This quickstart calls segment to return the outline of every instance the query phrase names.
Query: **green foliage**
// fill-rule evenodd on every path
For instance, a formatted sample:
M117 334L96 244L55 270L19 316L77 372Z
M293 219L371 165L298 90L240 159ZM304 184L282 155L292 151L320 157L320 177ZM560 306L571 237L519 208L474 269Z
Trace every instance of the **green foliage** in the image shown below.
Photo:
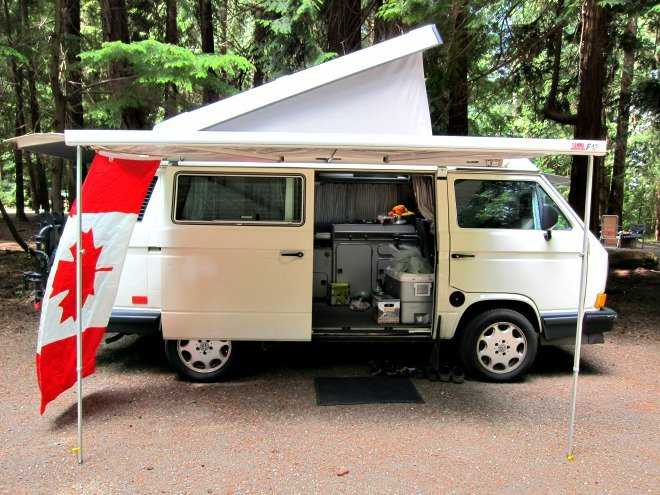
M164 43L151 39L130 43L124 43L119 41L103 43L101 48L80 53L81 64L91 69L102 69L113 63L128 63L136 74L134 84L141 87L158 86L173 84L183 91L192 91L195 87L214 79L213 73L232 78L242 71L253 70L253 65L246 58L232 53L224 54L215 54L195 53L190 49ZM219 88L231 92L236 90L226 83L218 82Z
M25 64L27 63L27 58L21 53L17 50L11 47L3 45L0 45L0 58L8 59L12 58L20 63Z
M328 2L321 0L288 0L212 1L215 54L200 53L200 31L197 0L177 0L178 46L165 44L166 2L126 0L129 43L104 43L103 14L99 0L81 0L81 79L66 87L67 71L73 69L60 60L57 77L65 91L82 92L85 127L120 127L125 110L139 108L146 113L143 125L147 128L164 118L167 103L178 113L201 105L203 89L214 88L221 98L252 87L253 81L264 82L337 57L326 49ZM457 71L449 50L455 47L455 10L467 6L465 26L469 33L468 41L458 49L468 56L469 132L474 135L571 138L574 128L544 118L543 109L549 98L554 57L552 47L553 34L562 35L556 101L559 111L577 112L581 0L468 0L435 1L431 0L362 1L362 43L365 47L374 40L376 23L402 26L407 30L417 25L436 24L445 44L424 54L426 79L433 129L437 135L447 132L452 75ZM599 0L611 13L610 53L605 90L605 113L608 139L613 143L616 133L624 29L631 13L638 16L638 25L624 201L624 225L646 221L650 229L655 219L655 187L659 187L658 154L660 119L660 75L657 64L657 41L660 30L660 5L649 0ZM51 79L52 53L64 53L64 47L53 47L56 14L52 0L30 0L28 30L20 25L20 0L6 0L7 9L0 10L0 65L0 131L4 137L14 135L17 106L12 71L14 61L26 77L23 89L25 120L30 131L27 69L33 69L41 130L52 130L55 110ZM2 198L12 205L14 173L12 153L1 153ZM570 174L570 157L554 157L535 160L542 170L563 175ZM608 189L612 156L610 152L605 161L603 189ZM26 189L29 193L29 177L26 172Z

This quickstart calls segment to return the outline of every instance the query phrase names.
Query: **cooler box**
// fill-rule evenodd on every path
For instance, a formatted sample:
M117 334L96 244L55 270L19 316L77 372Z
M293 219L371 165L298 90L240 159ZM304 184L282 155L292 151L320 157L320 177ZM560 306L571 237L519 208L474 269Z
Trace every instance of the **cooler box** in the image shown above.
M392 270L388 270L385 275L384 290L388 293L400 299L401 303L401 324L419 324L430 325L432 321L433 295L433 274L417 274L398 272Z
M433 274L415 274L398 272L387 269L384 282L384 289L387 293L399 298L402 302L419 302L432 301L433 289Z

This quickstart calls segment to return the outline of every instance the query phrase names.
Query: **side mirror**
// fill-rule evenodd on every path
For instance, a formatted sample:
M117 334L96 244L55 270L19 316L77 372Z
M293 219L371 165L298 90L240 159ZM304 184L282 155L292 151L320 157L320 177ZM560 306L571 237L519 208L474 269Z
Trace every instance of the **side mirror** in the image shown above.
M559 218L558 213L554 207L547 204L543 206L541 213L541 230L548 230L557 224Z

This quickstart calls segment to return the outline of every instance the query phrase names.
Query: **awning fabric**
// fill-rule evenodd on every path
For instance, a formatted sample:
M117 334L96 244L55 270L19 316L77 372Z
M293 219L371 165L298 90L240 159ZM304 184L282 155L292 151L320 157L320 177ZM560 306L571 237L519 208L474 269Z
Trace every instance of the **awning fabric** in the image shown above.
M57 156L70 155L75 146L81 146L95 150L119 154L149 156L171 161L220 161L276 163L304 163L407 164L455 165L468 166L501 166L501 160L556 155L586 155L601 156L606 153L606 141L479 137L388 135L253 132L209 132L171 133L151 131L89 130L67 130L64 135L27 135L8 140L23 150L36 151L45 146L58 149Z

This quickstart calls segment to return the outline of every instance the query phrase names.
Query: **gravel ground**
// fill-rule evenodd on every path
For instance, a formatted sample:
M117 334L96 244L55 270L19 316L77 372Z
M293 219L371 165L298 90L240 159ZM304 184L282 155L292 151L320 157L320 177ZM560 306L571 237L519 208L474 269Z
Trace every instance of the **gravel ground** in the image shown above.
M644 270L613 272L610 285L619 291L609 301L622 314L615 331L606 337L606 345L584 347L579 394L575 461L565 461L567 423L572 362L572 349L546 348L529 377L516 384L491 384L469 381L461 385L414 380L425 404L317 407L312 377L316 376L366 375L368 360L375 354L397 356L401 346L327 345L287 345L251 355L251 366L234 382L202 385L179 381L166 366L155 340L131 337L104 346L99 352L97 373L84 381L85 439L85 465L78 466L70 449L75 445L76 412L74 391L67 392L51 404L42 418L38 413L38 392L33 369L37 319L26 294L20 292L16 271L27 263L22 254L0 251L0 358L5 370L0 379L0 392L4 398L0 412L0 493L97 494L134 493L434 493L660 493L660 297L660 272Z

